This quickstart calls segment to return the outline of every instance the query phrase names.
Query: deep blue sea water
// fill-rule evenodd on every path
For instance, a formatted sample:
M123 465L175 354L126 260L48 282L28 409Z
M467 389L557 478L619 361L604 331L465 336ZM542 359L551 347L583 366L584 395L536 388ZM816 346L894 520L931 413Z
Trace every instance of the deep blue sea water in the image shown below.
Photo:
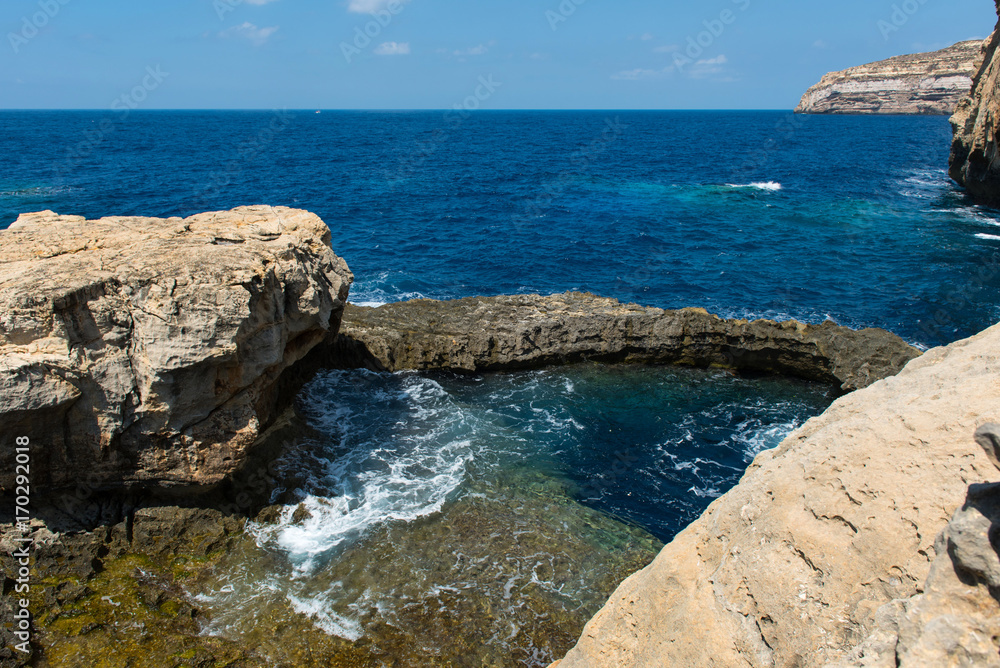
M850 326L882 325L923 346L945 343L977 332L1000 318L996 256L1000 249L1000 215L971 205L945 175L951 134L947 119L934 117L802 117L783 112L480 112L464 117L440 112L278 112L40 112L0 112L0 225L7 226L20 212L46 209L92 217L117 214L168 216L261 203L307 208L331 226L335 248L358 275L352 299L369 304L422 296L440 298L519 292L549 293L577 289L661 307L703 306L721 314L834 320Z
M797 117L785 112L481 112L464 117L440 112L291 112L0 112L0 228L23 212L51 209L62 214L180 216L249 204L283 205L313 210L331 226L334 247L357 274L351 301L371 305L412 298L581 290L660 307L702 306L722 315L759 316L888 328L922 347L952 342L1000 321L1000 213L973 205L946 177L950 130L946 119L918 117ZM438 374L323 373L299 395L300 410L323 437L292 453L285 463L291 500L275 525L252 526L253 540L275 560L251 559L196 595L213 611L206 633L245 634L259 604L289 606L332 634L355 640L391 625L442 660L462 655L464 645L406 617L414 605L467 617L484 665L544 665L558 657L621 576L620 565L644 560L738 481L749 460L830 404L831 389L782 379L735 377L721 372L580 365L563 369L467 377ZM464 609L474 594L489 601L489 616ZM462 594L443 604L442 592Z

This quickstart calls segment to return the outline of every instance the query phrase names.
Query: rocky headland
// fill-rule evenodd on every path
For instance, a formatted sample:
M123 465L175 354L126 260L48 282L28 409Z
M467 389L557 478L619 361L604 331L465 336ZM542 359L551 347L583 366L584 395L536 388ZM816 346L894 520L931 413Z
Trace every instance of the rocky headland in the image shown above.
M245 207L231 211L168 219L119 217L90 220L46 212L25 214L0 235L0 306L0 489L11 489L14 475L14 437L26 437L37 446L32 457L32 483L44 487L78 484L84 475L91 487L192 485L209 486L220 482L240 466L254 442L280 411L288 369L337 328L353 277L344 262L331 251L329 228L315 214L283 208Z
M996 133L997 123L1000 116L1000 60L997 50L1000 45L1000 24L984 44L984 59L975 76L972 92L960 102L951 120L954 136L950 159L950 177L965 188L969 195L979 202L989 205L1000 205L1000 155Z
M935 52L897 56L886 60L828 73L805 93L795 111L806 114L880 114L951 115L961 100L967 96L972 85L974 76L983 61L983 50L981 41L965 41Z

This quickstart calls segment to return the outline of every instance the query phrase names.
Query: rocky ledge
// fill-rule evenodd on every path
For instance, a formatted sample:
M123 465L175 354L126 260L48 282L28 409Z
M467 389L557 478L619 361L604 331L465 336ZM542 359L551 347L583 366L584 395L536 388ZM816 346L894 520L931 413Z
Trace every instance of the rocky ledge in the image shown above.
M1000 666L1000 562L995 531L1000 521L1000 486L983 484L1000 476L993 464L1000 452L1000 426L986 424L1000 418L1000 324L971 339L925 353L896 376L839 399L826 413L809 421L774 450L759 454L738 486L712 504L704 514L666 546L653 563L624 582L601 611L587 625L577 646L559 663L558 668L602 666L846 666L924 668L931 666Z
M982 41L965 41L935 52L900 56L827 74L805 93L795 111L808 114L883 114L950 115L972 87L972 79L983 61Z
M238 468L256 439L276 415L286 371L337 328L353 277L345 263L331 251L329 228L314 214L285 208L245 207L226 212L204 213L184 219L117 217L92 220L46 212L23 215L0 236L0 474L0 491L11 488L15 437L29 437L32 445L32 485L59 486L86 481L91 487L145 485L213 485Z
M1000 114L1000 57L997 52L1000 41L1000 22L992 35L984 44L985 57L975 77L971 94L960 103L951 120L954 136L950 160L950 177L962 185L973 198L982 203L995 206L1000 205L1000 146L997 141L996 130Z
M653 364L678 364L780 374L831 383L848 392L895 374L920 352L885 330L871 329L856 331L830 323L811 325L793 322L726 320L701 309L667 310L643 307L581 292L549 296L528 295L470 298L451 301L417 300L370 308L347 305L333 366L361 366L388 371L443 369L468 372L532 368L583 361L626 362Z

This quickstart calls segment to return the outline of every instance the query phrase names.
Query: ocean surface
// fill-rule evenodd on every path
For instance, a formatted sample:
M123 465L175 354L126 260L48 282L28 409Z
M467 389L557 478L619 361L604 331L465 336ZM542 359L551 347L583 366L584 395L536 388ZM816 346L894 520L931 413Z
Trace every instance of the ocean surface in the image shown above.
M784 318L888 328L922 348L952 342L1000 321L1000 212L973 205L946 176L950 131L947 119L916 117L797 117L785 112L456 112L131 112L0 112L0 228L24 212L50 209L64 214L178 216L254 203L311 209L330 225L334 248L357 274L351 301L371 306L406 299L581 290L658 307L700 306L724 316ZM206 609L205 633L252 640L277 661L282 660L282 636L261 632L259 618L293 615L372 655L372 665L433 665L544 665L563 654L614 587L735 483L758 451L773 446L836 398L830 388L795 381L686 369L582 365L552 370L472 376L331 371L320 374L297 398L300 411L317 435L285 453L275 516L249 524L247 545L217 576L191 586L190 595Z

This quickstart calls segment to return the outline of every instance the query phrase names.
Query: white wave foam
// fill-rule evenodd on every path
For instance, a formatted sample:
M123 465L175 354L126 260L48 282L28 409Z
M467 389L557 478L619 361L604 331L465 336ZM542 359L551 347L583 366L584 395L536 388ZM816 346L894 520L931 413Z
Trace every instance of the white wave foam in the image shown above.
M392 303L426 298L425 294L415 291L399 291L392 284L390 272L384 271L372 275L370 279L359 280L352 285L350 293L350 300L352 304L365 307L377 307ZM406 279L400 272L399 277Z
M754 182L747 184L726 184L727 187L737 189L754 189L766 191L779 191L783 189L782 183L770 181L768 182Z
M338 437L346 453L333 461L301 491L301 504L284 508L277 524L250 527L260 545L271 545L285 553L299 576L312 573L330 553L364 535L369 528L386 521L411 521L438 512L464 479L467 465L474 457L470 436L474 432L465 415L437 382L413 375L397 376L367 372L332 371L317 378L303 391L304 410L314 426Z
M993 240L1000 241L1000 236L988 234L981 233L975 235L977 238L985 240Z
M44 198L67 193L76 189L69 186L35 186L37 187L16 188L12 189L0 190L0 198Z

